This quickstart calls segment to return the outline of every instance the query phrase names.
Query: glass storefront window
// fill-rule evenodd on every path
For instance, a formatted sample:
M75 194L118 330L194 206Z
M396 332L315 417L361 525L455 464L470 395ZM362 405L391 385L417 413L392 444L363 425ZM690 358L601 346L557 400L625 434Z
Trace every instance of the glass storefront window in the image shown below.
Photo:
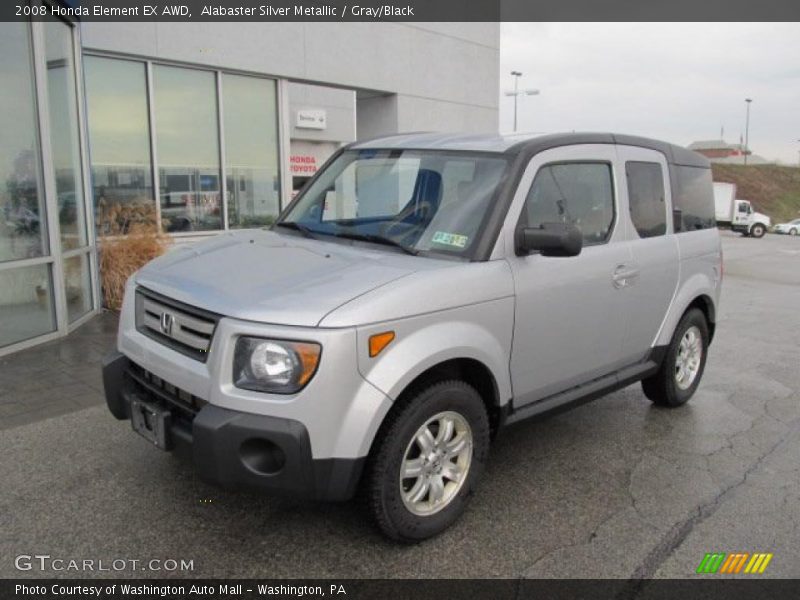
M0 82L0 129L2 136L0 147L0 262L48 255L46 222L36 110L30 27L28 23L0 22Z
M21 341L54 331L56 327L54 315L50 267L47 263L30 267L14 268L0 271L0 348Z
M176 232L221 229L221 196L217 105L215 73L209 71L156 65L153 69L153 87L159 186L162 226L165 231Z
M228 73L210 69L169 66L133 59L83 55L83 73L76 73L75 30L71 23L56 20L31 23L0 23L0 79L0 129L4 137L0 149L0 348L58 330L93 311L92 241L84 200L89 183L84 181L80 115L81 85L85 88L92 181L92 194L99 234L103 234L104 212L154 218L157 210L166 232L214 231L223 229L223 207L227 204L230 227L254 227L272 223L280 210L281 170L276 80ZM52 256L59 239L63 256ZM48 216L59 226L48 230ZM117 233L126 231L115 222ZM224 130L224 147L218 135ZM19 267L15 260L27 260ZM223 203L222 188L228 195Z
M276 83L272 80L223 73L222 79L223 117L225 144L225 171L228 200L229 227L254 227L272 224L279 211L279 197L280 193L276 93Z
M123 207L138 205L155 211L151 166L150 139L145 64L141 62L86 56L84 62L86 97L95 214L99 234L109 233L109 219Z
M66 258L63 262L64 283L67 305L68 323L73 322L90 311L92 307L92 299L90 269L90 263L88 253Z
M59 21L44 22L44 33L47 74L48 106L52 159L55 175L57 207L60 229L62 251L87 246L87 238L81 170L77 101L75 85L75 70L73 48L73 33L71 27Z
M224 170L227 185L229 222L231 227L247 227L267 225L273 222L280 209L280 162L278 148L277 83L271 79L156 64L152 66L153 108L159 201L163 229L169 233L223 229L220 172ZM127 203L150 204L154 196L151 176L150 127L148 105L146 63L138 61L87 55L84 59L95 207L99 231L103 233L104 215ZM220 165L219 117L223 119L226 164ZM222 111L218 108L216 76L221 77Z
M91 265L92 240L87 229L82 154L80 98L76 62L74 26L66 21L0 22L0 80L0 130L2 134L0 146L0 353L17 344L57 331L66 332L68 324L91 312L94 307ZM53 253L59 245L68 258ZM47 228L48 218L57 225ZM65 307L60 300L64 295L67 300Z

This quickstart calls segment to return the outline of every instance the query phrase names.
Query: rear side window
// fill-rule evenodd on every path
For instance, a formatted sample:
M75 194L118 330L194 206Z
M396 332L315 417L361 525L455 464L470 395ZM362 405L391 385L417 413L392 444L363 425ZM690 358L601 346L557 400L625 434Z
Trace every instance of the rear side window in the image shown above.
M660 236L666 234L666 209L664 180L661 165L657 163L631 161L626 163L626 169L630 215L635 228L640 238L646 238Z
M712 178L710 169L677 165L670 165L673 172L673 199L675 232L685 232L716 227L714 212L714 202Z
M528 227L538 227L545 223L569 223L577 226L582 230L585 246L605 242L609 237L614 219L614 206L611 168L609 164L596 162L578 163L552 163L539 169L526 199L526 213Z

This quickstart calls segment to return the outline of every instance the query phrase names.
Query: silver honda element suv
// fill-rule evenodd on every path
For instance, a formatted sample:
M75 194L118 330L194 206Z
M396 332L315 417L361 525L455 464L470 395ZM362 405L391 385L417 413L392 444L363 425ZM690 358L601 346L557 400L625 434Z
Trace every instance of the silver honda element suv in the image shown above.
M720 241L715 224L711 173L706 158L675 145L620 134L572 134L529 137L427 134L401 135L352 144L338 151L268 229L226 232L196 245L178 247L144 267L129 279L119 325L118 349L104 364L104 380L109 410L159 449L185 454L203 478L226 487L247 487L323 500L346 500L359 493L380 529L394 540L417 541L441 532L458 518L479 482L493 436L507 423L563 409L640 381L645 396L659 406L679 407L692 397L700 383L714 331L722 274Z

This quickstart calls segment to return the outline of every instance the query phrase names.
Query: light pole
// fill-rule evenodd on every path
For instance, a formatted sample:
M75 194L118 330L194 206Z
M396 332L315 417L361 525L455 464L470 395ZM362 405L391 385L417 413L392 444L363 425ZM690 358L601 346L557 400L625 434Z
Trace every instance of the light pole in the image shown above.
M800 150L798 150L798 167L800 167ZM800 139L798 139L797 142L800 143Z
M752 102L752 98L745 98L746 106L746 122L745 139L744 160L744 164L746 167L747 163L749 150L749 130L750 110L750 106Z
M519 79L522 75L522 73L518 71L512 71L511 74L514 78L514 106L513 129L514 133L517 131L518 99L518 85Z
M511 71L511 74L514 78L514 90L505 92L505 96L514 96L514 108L513 127L513 131L517 132L518 114L518 97L521 95L537 95L540 93L538 89L519 90L518 85L519 79L522 75L522 72L516 71Z

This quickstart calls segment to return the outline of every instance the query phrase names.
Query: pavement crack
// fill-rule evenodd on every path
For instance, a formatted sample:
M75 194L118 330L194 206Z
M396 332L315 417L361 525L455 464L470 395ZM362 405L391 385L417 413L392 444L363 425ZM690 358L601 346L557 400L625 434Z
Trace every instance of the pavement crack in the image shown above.
M583 541L576 541L572 543L560 545L549 550L540 555L529 565L522 572L527 573L543 560L558 552L573 548L589 545L597 538L601 529L608 523L625 511L625 507L613 512L600 520L593 528ZM643 460L640 458L634 467L629 470L626 476L626 481L624 485L626 493L630 500L630 506L645 525L652 527L643 517L636 506L635 498L631 490L631 485L633 473L636 467Z
M652 578L662 564L667 560L689 535L693 529L715 513L722 504L742 486L746 484L748 477L760 468L762 463L788 442L791 435L800 429L800 418L794 420L788 431L750 466L745 471L740 479L723 489L712 499L696 508L684 521L674 524L651 550L630 576L631 584L617 598L635 598L646 584L643 580Z
M593 528L584 541L576 541L572 543L561 545L553 548L542 554L537 558L527 567L523 571L523 579L525 573L527 573L543 560L557 552L590 544L597 536L597 532L608 522L618 515L622 511L616 511L604 518Z

